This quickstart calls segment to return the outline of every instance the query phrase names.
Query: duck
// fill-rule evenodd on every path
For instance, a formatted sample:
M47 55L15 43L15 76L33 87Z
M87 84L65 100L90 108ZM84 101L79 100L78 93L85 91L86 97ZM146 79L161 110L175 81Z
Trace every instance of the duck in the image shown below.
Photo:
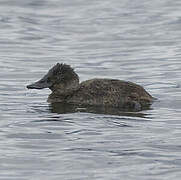
M41 89L48 88L53 92L49 96L47 101L50 103L63 103L75 105L80 106L102 106L137 111L150 107L153 102L155 98L150 95L143 87L135 83L127 81L116 79L100 78L96 78L87 80L80 83L78 74L74 70L71 66L64 63L58 63L52 67L44 77L37 81L31 84L27 85L27 89Z

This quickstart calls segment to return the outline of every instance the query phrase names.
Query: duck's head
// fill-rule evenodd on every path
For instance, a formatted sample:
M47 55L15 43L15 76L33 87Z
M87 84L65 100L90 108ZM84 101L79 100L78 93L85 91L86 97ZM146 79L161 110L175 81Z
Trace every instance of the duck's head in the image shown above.
M57 63L54 67L52 67L44 77L38 81L27 86L28 89L39 89L48 88L52 90L54 92L60 94L68 94L76 90L79 86L79 78L78 76L70 66L65 64L61 64Z

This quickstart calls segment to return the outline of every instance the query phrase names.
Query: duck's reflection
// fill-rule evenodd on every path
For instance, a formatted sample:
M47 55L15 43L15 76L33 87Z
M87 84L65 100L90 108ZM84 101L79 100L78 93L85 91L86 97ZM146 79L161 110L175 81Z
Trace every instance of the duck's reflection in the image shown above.
M83 112L90 113L100 114L113 115L126 116L139 117L144 118L149 114L144 113L141 111L138 112L129 110L130 109L121 109L109 107L101 106L80 106L64 103L53 103L49 104L49 110L54 113L62 114L69 113ZM148 110L151 108L146 108L148 109L141 109L144 110Z

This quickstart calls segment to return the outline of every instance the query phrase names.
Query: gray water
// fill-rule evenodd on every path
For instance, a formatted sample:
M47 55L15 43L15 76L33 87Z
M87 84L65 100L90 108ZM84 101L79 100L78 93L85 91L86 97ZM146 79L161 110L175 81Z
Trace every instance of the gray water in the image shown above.
M0 7L0 180L38 180L42 179L51 180L148 180L178 180L181 176L181 49L181 0L154 0L150 1L142 0L60 0L27 0L0 0ZM95 77L106 78L116 78L141 84L151 94L159 100L152 105L151 110L146 110L139 112L126 112L118 114L90 112L72 112L69 108L64 110L56 108L46 102L50 90L27 90L26 85L39 79L57 62L70 64L80 76L81 81Z

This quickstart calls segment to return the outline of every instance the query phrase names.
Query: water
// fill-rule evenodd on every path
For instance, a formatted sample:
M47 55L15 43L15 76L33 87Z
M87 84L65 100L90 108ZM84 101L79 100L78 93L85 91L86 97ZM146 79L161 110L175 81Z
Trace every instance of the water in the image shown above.
M20 180L40 179L55 180L63 179L68 180L92 179L103 180L115 180L119 179L130 180L142 180L179 179L181 175L181 123L180 119L181 111L181 60L181 42L181 14L180 10L181 2L177 0L173 1L168 0L156 1L137 0L133 1L127 0L94 0L90 1L86 0L63 1L53 0L31 0L27 1L19 0L0 0L0 7L0 119L0 179L5 180L15 179ZM146 90L159 100L148 110L135 113L130 112L117 114L107 114L91 112L72 112L69 108L62 111L48 104L46 100L50 90L26 90L26 85L40 78L57 62L71 64L80 76L81 81L95 77L114 78L131 81L144 86Z

